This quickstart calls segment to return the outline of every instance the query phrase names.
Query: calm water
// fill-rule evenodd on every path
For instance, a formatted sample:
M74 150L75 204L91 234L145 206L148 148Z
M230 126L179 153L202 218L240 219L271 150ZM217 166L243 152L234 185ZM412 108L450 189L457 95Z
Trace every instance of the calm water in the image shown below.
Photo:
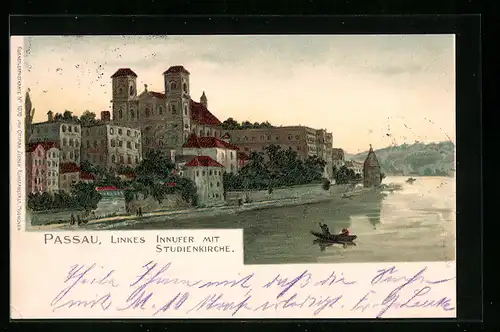
M350 202L346 199L339 202L333 202L246 212L241 214L186 220L170 221L166 223L145 223L126 225L126 229L237 228L244 228L245 264L316 263L394 261L438 261L455 260L455 178L433 177L420 177L412 184L405 184L406 177L387 177L383 183L403 184L403 190L389 193L385 197L373 196L364 198L361 203ZM345 248L337 245L325 248L313 243L314 239L309 230L319 230L318 222L326 223L332 233L340 232L343 227L347 227L352 233L358 235L355 246Z

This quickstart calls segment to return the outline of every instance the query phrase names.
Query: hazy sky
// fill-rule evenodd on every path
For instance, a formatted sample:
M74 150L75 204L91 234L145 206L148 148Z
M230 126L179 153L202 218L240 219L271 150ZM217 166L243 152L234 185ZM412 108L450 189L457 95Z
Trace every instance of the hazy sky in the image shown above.
M455 40L453 35L357 35L306 35L302 36L147 36L30 37L25 39L27 69L24 84L31 89L31 98L36 109L35 122L46 121L46 111L63 112L66 108L79 115L87 109L98 113L111 107L111 76L118 68L129 67L136 72L139 93L147 83L148 90L164 92L162 73L171 65L182 65L191 72L191 97L197 101L204 90L207 96L209 109L222 121L229 117L256 122L268 121L275 125L305 125L315 128L325 128L333 133L334 147L340 147L351 153L367 150L369 143L378 149L392 144L412 143L416 140L427 142L455 139Z

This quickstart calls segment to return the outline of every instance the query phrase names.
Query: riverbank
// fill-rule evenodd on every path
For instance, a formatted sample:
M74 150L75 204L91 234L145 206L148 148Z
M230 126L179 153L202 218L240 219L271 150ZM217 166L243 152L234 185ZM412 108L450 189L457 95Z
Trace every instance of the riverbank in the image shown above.
M203 208L193 208L178 210L157 211L145 214L141 218L134 215L122 216L117 216L93 220L89 220L87 224L79 226L71 226L67 223L59 224L28 226L27 231L67 230L97 229L112 228L114 224L149 222L158 217L166 217L156 223L164 223L175 218L175 220L204 217L214 217L224 215L241 213L258 210L320 203L328 201L336 200L345 204L351 204L359 201L366 194L380 192L376 190L361 188L350 192L346 194L335 193L329 196L311 197L296 197L247 203L241 206L235 206L227 205Z

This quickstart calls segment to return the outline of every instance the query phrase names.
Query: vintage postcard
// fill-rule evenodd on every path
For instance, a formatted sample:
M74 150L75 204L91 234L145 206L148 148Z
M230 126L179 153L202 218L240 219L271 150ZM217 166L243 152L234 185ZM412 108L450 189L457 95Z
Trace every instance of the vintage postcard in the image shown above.
M11 172L11 319L100 318L185 318L415 318L456 317L455 88L455 35L255 35L177 36L36 36L11 38L10 156Z

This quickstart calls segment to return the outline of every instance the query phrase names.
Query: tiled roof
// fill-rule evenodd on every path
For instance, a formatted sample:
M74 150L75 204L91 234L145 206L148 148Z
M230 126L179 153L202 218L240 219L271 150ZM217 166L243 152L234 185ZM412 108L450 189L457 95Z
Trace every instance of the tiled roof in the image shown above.
M164 93L156 92L152 91L148 91L148 93L149 93L154 97L160 99L165 99L165 97L166 97Z
M80 179L87 180L94 180L95 178L96 177L92 174L87 172L81 171L80 172Z
M99 191L115 190L121 190L114 186L104 186L102 187L96 187L96 190Z
M186 148L223 148L235 150L239 150L238 146L233 145L215 137L199 137L195 134L191 134L186 143L181 147Z
M181 72L185 73L189 75L190 73L181 65L177 65L179 66L172 66L163 73L164 74L177 73Z
M134 72L129 68L121 68L117 70L111 77L112 78L126 76L130 76L137 77L137 74Z
M59 172L60 174L71 173L80 172L80 169L78 165L74 163L70 162L68 163L61 163Z
M202 104L191 100L190 106L191 110L191 119L194 121L198 122L199 124L212 125L217 125L215 126L221 125L221 121L216 117Z
M223 167L221 168L225 167L210 157L208 156L196 156L184 166L189 167Z
M41 145L44 150L46 151L57 146L55 142L34 142L36 143L32 143L28 144L27 151L27 152L31 152L35 151L38 146Z
M363 165L364 167L369 166L373 167L380 166L380 165L376 156L371 146L370 147L370 148L367 156L365 160Z

